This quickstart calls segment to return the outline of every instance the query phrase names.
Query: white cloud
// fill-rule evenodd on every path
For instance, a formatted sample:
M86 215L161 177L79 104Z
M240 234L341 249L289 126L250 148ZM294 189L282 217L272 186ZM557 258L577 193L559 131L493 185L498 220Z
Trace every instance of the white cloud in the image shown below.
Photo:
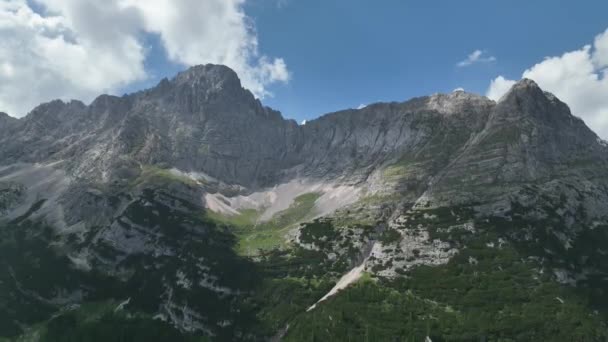
M486 52L485 52L481 50L475 50L467 56L467 58L457 64L458 67L464 67L469 66L473 64L480 63L487 63L496 61L496 58L493 56L486 56Z
M497 102L517 81L505 79L503 76L498 76L496 79L492 80L486 94L487 97Z
M560 56L547 58L541 62L524 71L522 77L531 79L538 83L540 87L554 94L569 105L575 115L580 116L597 133L604 139L608 138L608 30L596 37L593 45L587 45L578 50L567 52ZM487 92L488 97L497 99L509 89L506 85L514 83L499 75L491 84Z
M455 92L464 92L465 90L464 88L460 87L456 88L452 91Z
M307 121L308 120L302 120L300 124L300 125L304 126L302 125L306 125Z
M280 58L270 58L259 53L257 36L253 24L243 11L244 0L33 0L45 11L37 14L26 0L0 0L0 110L20 117L39 103L57 98L67 99L76 98L88 101L103 92L112 93L131 83L145 79L147 75L144 66L146 55L144 40L146 34L158 34L170 60L185 66L208 63L225 64L237 71L244 85L259 97L269 96L268 85L277 82L288 82L290 75L284 60Z
M594 44L595 52L593 56L594 62L597 68L604 68L608 67L608 28L604 33L600 34L595 37Z
M368 106L365 104L361 104L355 109L360 110L364 108Z
M122 0L123 4L137 8L143 16L146 31L159 34L171 60L186 65L209 63L224 64L234 69L239 75L244 85L260 98L269 94L265 87L272 82L288 82L289 74L284 60L280 58L271 59L259 54L257 36L252 23L243 11L244 0L157 0L153 2L149 0Z
M88 100L100 92L112 90L145 77L143 66L144 50L134 36L134 28L124 24L135 19L133 12L117 7L115 2L110 1L104 2L102 6L90 7L83 10L93 11L91 21L77 20L71 15L60 15L53 13L43 16L36 13L29 7L25 0L2 0L0 6L0 111L5 111L13 115L22 115L41 102L57 98L79 98ZM103 25L106 35L89 30L95 20L104 21L110 13L115 24L110 27Z

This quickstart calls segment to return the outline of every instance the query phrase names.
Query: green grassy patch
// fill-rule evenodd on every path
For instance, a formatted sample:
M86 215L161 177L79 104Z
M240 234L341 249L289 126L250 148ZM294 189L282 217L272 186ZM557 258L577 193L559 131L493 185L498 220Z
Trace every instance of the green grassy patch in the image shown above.
M410 174L416 171L416 167L408 162L400 162L389 166L384 169L382 174L384 178L389 181L396 181L406 177Z
M391 193L393 194L375 194L362 197L358 202L359 204L366 205L378 205L383 204L389 202L396 202L400 200L401 198L400 194L395 193Z
M376 280L372 275L370 272L362 272L362 274L358 282L375 282Z
M197 186L198 184L196 181L186 176L180 175L174 172L169 169L159 167L151 165L144 165L141 172L139 176L130 183L132 187L147 183L166 182L180 182L192 186Z
M319 193L306 193L295 198L293 203L286 209L275 214L269 221L263 222L258 222L260 212L252 209L243 210L237 215L226 215L209 211L206 214L207 219L226 225L234 232L237 237L236 251L241 255L253 256L258 255L262 251L267 251L272 249L284 247L286 243L285 236L294 225L305 220L313 215L313 210L315 202L323 194Z
M254 209L243 209L236 215L230 215L219 213L214 212L210 210L206 214L207 218L220 223L238 228L250 228L255 225L261 213Z
M316 201L323 193L306 193L295 198L294 201L289 208L274 215L272 219L268 223L269 225L280 228L288 226L302 221L310 217Z

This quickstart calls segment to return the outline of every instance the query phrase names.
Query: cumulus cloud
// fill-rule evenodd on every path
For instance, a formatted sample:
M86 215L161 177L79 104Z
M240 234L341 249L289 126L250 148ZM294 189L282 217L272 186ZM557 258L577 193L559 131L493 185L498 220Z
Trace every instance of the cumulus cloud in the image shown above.
M0 0L0 109L14 115L22 115L41 102L57 98L81 98L87 100L102 91L109 91L145 77L143 65L144 57L144 49L134 36L134 28L126 23L137 20L136 14L109 1L103 3L104 6L85 6L85 2L79 3L83 11L92 11L91 21L106 21L110 15L115 25L109 26L103 25L105 33L89 29L95 24L78 18L71 14L57 14L60 12L50 12L45 16L35 13L24 0ZM53 4L53 10L60 10L59 4Z
M475 50L467 56L467 58L457 64L458 67L464 67L479 63L487 63L496 61L496 58L493 56L487 56L486 52L485 52L481 50Z
M143 17L146 31L159 34L171 60L186 65L192 65L211 62L226 65L234 69L239 75L246 87L259 97L269 95L266 86L274 82L288 82L289 74L285 61L280 58L273 59L259 54L257 37L252 22L243 11L244 0L157 0L153 2L148 0L122 0L124 4L137 8Z
M587 45L578 50L567 52L560 56L550 57L524 71L521 77L531 79L538 83L540 87L554 94L569 105L575 115L579 116L597 133L604 139L608 138L608 30L595 37L593 45ZM491 82L486 95L493 99L499 99L510 87L515 82L499 76Z
M498 76L498 77L491 81L490 85L487 91L486 96L491 99L497 101L516 83L516 81L507 79L502 76Z
M185 66L208 63L225 64L237 71L244 85L260 98L271 94L266 90L269 84L288 81L290 77L285 61L280 58L270 58L259 53L258 41L254 26L243 10L244 0L45 0L35 0L37 11L33 10L32 3L25 0L0 0L0 110L18 116L24 115L37 104L57 98L67 99L74 98L89 101L102 92L113 93L130 84L147 78L145 67L146 54L145 35L154 34L159 36L169 60Z
M465 90L464 88L460 87L456 88L452 91L455 92L464 92Z

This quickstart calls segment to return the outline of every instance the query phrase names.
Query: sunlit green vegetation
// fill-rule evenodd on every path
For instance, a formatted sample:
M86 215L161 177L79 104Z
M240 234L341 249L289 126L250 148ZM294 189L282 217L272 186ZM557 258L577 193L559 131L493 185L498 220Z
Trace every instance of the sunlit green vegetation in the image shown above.
M593 312L584 298L538 274L534 264L523 262L513 249L500 250L479 247L467 250L446 265L433 267L428 266L420 267L411 272L408 277L396 281L360 282L321 304L313 311L299 317L292 325L287 336L287 341L346 341L350 340L391 341L397 340L420 341L429 335L433 341L461 341L482 340L519 341L540 340L563 341L592 341L605 340L608 336L604 316ZM469 262L471 256L476 259L475 263Z
M221 214L210 211L206 212L206 217L210 220L224 224L237 236L238 240L236 248L238 253L242 255L252 256L257 255L262 251L267 251L276 248L282 248L286 246L286 235L297 223L301 222L314 215L313 211L315 202L321 195L320 193L306 193L295 198L293 203L286 209L277 213L269 221L259 221L260 212L252 209L246 209L241 211L236 215Z
M414 161L408 160L402 160L395 164L389 166L384 169L382 174L385 180L392 181L397 181L403 178L407 177L412 173L416 171L416 166Z
M189 177L181 175L166 168L162 168L157 166L151 165L143 165L141 171L138 177L134 179L131 183L132 186L135 186L147 183L154 184L154 183L161 184L169 182L180 182L192 186L199 185L196 181Z
M605 241L605 228L586 231L578 236L577 247L568 249L546 227L561 229L558 218L551 213L538 222L526 219L524 208L514 207L510 220L496 217L478 221L470 208L430 208L409 213L407 226L392 228L361 225L343 226L330 219L309 220L319 193L299 196L290 207L264 223L258 223L259 213L251 210L232 217L200 215L200 208L167 191L144 189L116 220L116 224L131 234L144 234L158 250L178 251L177 255L132 254L125 257L112 245L88 236L67 243L66 248L77 248L86 244L99 256L130 272L121 279L105 276L101 273L78 271L62 251L54 249L61 237L43 223L31 221L31 217L45 202L37 202L23 216L0 227L0 335L12 341L207 341L266 340L283 331L287 341L423 341L427 335L434 341L602 341L608 339L607 317L601 301L603 290L590 278L586 287L576 288L558 285L548 265L564 266L564 262L543 250L543 246L568 258L568 262L600 267L605 260L596 241ZM445 265L419 266L404 272L406 276L393 279L378 278L366 272L358 282L307 312L361 256L361 246L377 240L389 245L400 240L403 232L418 225L426 226L431 237L458 247L459 253ZM171 287L171 301L201 313L205 327L215 336L206 338L200 330L196 336L181 332L169 324L152 318L167 299L167 286ZM196 265L203 261L206 273L214 275L216 285L234 290L234 294L224 295L197 284L204 274ZM284 244L284 236L292 226L302 221L299 240L313 249ZM50 300L85 288L86 292L79 298L54 303ZM192 283L190 288L178 287L178 270ZM256 248L255 261L242 255L247 253L242 246ZM519 234L532 234L538 239L518 242ZM117 311L116 306L127 298L132 298L126 308ZM474 231L465 228L464 223L474 222ZM491 244L504 236L505 244ZM85 303L77 308L73 302Z
M258 210L252 209L243 209L239 211L239 213L234 215L228 214L217 213L213 211L209 210L205 213L206 217L211 220L220 223L231 226L235 228L250 228L255 226L260 214Z

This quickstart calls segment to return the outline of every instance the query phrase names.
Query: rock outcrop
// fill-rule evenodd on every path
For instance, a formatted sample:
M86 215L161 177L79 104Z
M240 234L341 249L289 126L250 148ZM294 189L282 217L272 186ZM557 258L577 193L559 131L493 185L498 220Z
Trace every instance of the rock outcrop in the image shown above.
M590 291L605 288L606 252L600 247L608 241L608 145L570 112L568 106L527 78L517 83L499 102L461 91L331 113L300 125L265 106L243 87L235 72L222 65L197 66L159 83L156 87L121 97L102 95L88 105L78 101L54 101L40 105L21 120L0 113L0 245L0 308L24 307L23 311L0 310L0 322L7 322L12 337L20 333L23 325L43 321L65 306L89 300L127 298L124 302L183 331L196 332L226 340L250 340L269 333L256 327L263 306L255 296L261 278L295 279L292 285L305 292L357 265L344 287L367 271L375 277L397 278L422 266L451 267L451 261L472 245L466 264L470 269L489 254L501 259L503 246L509 246L531 273L544 268L559 275L558 281L575 285L587 280ZM237 233L243 244L256 237L263 243L291 244L294 250L275 249L257 259L249 259L235 249ZM284 301L299 306L310 292Z

